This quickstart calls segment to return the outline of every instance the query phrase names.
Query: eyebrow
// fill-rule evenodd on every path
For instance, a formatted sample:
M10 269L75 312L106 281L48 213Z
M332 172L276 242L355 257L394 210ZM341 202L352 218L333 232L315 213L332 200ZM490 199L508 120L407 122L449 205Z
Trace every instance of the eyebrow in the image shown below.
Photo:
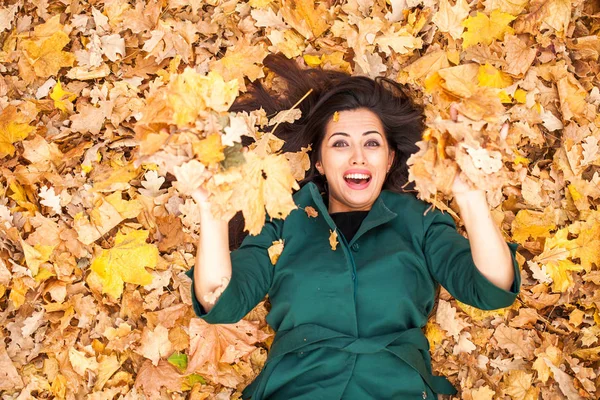
M329 137L331 138L337 135L345 136L347 137L351 136L347 133L343 132L335 132ZM363 133L362 136L365 136L371 134L379 134L381 137L381 133L375 130L371 130Z

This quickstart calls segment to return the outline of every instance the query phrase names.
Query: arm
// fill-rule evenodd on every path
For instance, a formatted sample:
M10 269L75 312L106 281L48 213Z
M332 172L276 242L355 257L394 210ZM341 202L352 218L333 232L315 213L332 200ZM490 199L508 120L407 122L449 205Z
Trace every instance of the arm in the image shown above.
M246 237L238 249L230 253L228 247L228 223L212 218L209 207L204 207L201 216L202 229L195 266L185 273L192 279L192 302L196 315L209 323L236 323L241 319L265 297L272 283L274 268L268 255L268 249L274 241L280 239L281 231L281 220L270 221L268 217L260 234Z
M210 209L210 203L201 200L200 204L201 212L201 228L200 237L197 248L197 254L195 262L194 275L194 291L196 297L206 312L210 311L221 294L227 286L231 278L232 271L230 254L228 244L229 240L228 223L229 222L214 218Z
M493 221L485 195L485 191L477 190L472 190L461 180L457 178L454 183L453 188L455 199L459 207L461 216L467 231L473 260L478 270L491 282L495 285L506 290L510 289L514 281L513 263L510 251L499 229Z
M487 253L486 240L492 241L497 240L485 229L469 227L470 241L476 240L473 250L471 242L458 233L453 219L450 215L434 209L425 213L423 220L424 234L422 248L428 268L434 279L450 292L459 301L484 310L492 310L510 306L515 300L519 292L521 283L519 267L515 257L517 245L510 243L497 243L491 248L502 254L503 246L508 250L512 260L512 278L508 277L506 271L500 273L501 279L504 283L490 280L496 276L494 269L503 262L497 254ZM474 210L469 210L467 218L470 224L478 225L476 218L480 218L480 213ZM466 201L462 207L466 209L470 204Z

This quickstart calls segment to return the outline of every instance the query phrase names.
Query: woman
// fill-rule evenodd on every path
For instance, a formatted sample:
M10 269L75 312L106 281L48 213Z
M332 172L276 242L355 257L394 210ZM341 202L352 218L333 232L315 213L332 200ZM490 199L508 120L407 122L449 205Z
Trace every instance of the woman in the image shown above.
M470 240L457 233L452 217L430 208L411 194L401 192L407 176L406 160L415 149L422 130L422 113L394 82L316 70L301 71L294 62L270 56L264 64L287 83L287 97L272 97L259 85L236 105L237 109L264 107L268 114L288 108L310 89L314 90L300 106L304 117L296 123L284 125L277 134L286 140L287 151L312 144L311 169L294 199L299 207L284 220L268 220L259 236L247 236L238 250L228 253L228 223L213 219L205 194L200 191L193 197L202 205L202 229L195 268L188 273L193 279L194 310L208 323L236 323L269 293L271 308L266 321L277 332L262 373L243 393L244 398L260 399L433 399L435 394L453 394L457 392L447 379L432 374L428 343L421 329L434 305L437 284L441 284L458 300L482 309L495 309L512 305L520 288L519 268L514 259L516 246L508 247L491 218L483 191L472 190L458 179L452 187ZM284 239L284 250L273 267L266 250L278 239ZM338 244L334 250L329 242L331 232L337 233ZM310 206L317 210L319 216L311 218L304 210Z

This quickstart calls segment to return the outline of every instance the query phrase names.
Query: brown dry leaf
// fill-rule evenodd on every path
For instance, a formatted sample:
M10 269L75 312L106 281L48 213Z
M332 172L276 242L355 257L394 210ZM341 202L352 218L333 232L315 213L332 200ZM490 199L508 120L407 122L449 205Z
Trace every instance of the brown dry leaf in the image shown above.
M506 53L505 57L508 65L503 69L508 73L514 75L524 75L530 67L535 59L536 55L536 50L529 45L516 35L506 35L503 42Z
M305 209L305 211L308 217L311 218L315 218L318 216L318 212L311 206L306 206Z
M553 365L551 361L547 359L543 359L551 370L555 380L556 380L559 385L561 392L566 396L568 400L584 400L579 394L573 383L573 378L559 368Z
M473 400L491 400L495 397L493 397L496 393L496 392L492 390L487 386L482 386L472 391L471 392L471 396Z
M17 369L10 358L6 351L4 343L0 344L0 390L7 391L11 391L23 388L24 387L24 383Z
M600 151L598 70L600 7L597 1L539 0L415 0L328 2L261 0L219 2L146 0L102 2L101 6L74 1L65 9L50 1L14 1L0 7L0 158L0 298L6 303L0 335L5 343L0 355L0 390L7 397L72 398L236 398L263 366L272 337L258 339L249 355L240 358L234 346L221 352L227 362L206 363L196 371L209 382L193 386L162 358L169 356L164 331L173 349L191 357L190 338L186 331L192 315L190 281L183 273L193 264L196 236L200 229L197 204L185 196L203 184L210 191L214 208L223 216L244 209L252 231L259 232L267 212L274 219L294 208L291 192L308 167L308 150L293 154L280 152L284 142L268 132L269 120L296 120L298 114L228 113L230 106L249 81L259 80L266 89L279 96L285 85L262 66L266 54L279 52L309 67L390 78L406 84L409 96L424 107L426 131L415 155L411 156L409 175L419 197L459 219L451 199L451 183L458 172L487 193L493 216L508 240L522 245L518 255L523 279L518 301L509 309L487 312L463 306L442 289L441 313L427 323L434 374L447 376L460 391L455 398L486 399L503 396L516 399L597 398L599 266ZM143 240L160 254L149 285L123 284L119 299L103 293L103 283L89 268L103 250L115 248L116 234L144 230L153 233ZM266 307L261 304L248 316L265 332ZM149 344L153 334L165 343L162 354ZM244 154L240 150L242 141L257 140ZM506 357L506 351L525 354L530 358ZM511 127L507 135L498 134L504 121ZM204 342L195 337L196 354ZM319 214L306 207L309 218Z
M470 9L469 3L465 0L460 0L456 1L455 5L451 6L448 0L440 0L438 12L433 16L432 20L437 26L440 31L443 32L449 33L452 38L456 40L460 39L464 29L462 23L464 19L468 17Z
M295 180L302 181L305 177L305 173L310 167L310 160L308 152L311 151L311 147L309 146L306 148L302 148L301 151L292 153L290 152L284 153L289 162L292 170L292 174Z
M528 359L532 359L534 355L535 344L530 337L528 337L525 331L509 327L503 324L497 327L494 333L494 338L498 343L498 347L505 349L514 356Z
M141 346L135 351L152 361L153 366L158 366L160 359L168 357L173 351L172 345L169 339L169 330L160 324L152 330L145 326L141 337Z
M191 319L189 328L190 342L189 356L187 371L192 373L204 367L209 368L214 378L217 374L217 367L222 363L229 364L234 363L242 359L246 360L249 355L256 349L256 344L263 341L270 336L259 330L257 324L242 320L235 324L211 325L200 319Z
M505 376L506 385L505 392L514 399L519 399L524 400L529 399L534 400L530 393L531 385L532 387L533 374L528 374L524 371L510 371L507 376Z
M160 360L157 366L154 366L148 359L139 369L135 382L135 387L141 389L149 397L157 396L157 394L161 392L161 388L164 388L172 392L180 392L182 388L183 376L179 373L175 367L165 360Z

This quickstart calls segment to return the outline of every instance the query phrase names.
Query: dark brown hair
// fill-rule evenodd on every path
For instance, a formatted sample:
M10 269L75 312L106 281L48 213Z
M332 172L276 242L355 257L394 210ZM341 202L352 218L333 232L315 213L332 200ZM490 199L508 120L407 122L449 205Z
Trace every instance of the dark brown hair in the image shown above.
M250 111L263 108L268 116L272 117L282 110L290 109L297 102L310 92L297 106L303 116L296 122L279 124L274 134L285 141L282 152L296 152L309 145L313 148L309 153L311 166L300 186L312 181L324 192L328 191L323 177L317 172L315 164L320 158L320 149L325 132L325 128L335 112L364 108L369 110L378 116L382 123L389 146L394 153L394 160L383 186L383 189L404 193L408 180L407 158L418 150L416 142L420 140L423 129L423 109L416 105L406 93L403 86L387 78L379 77L372 79L362 76L352 76L342 72L318 69L302 69L296 62L281 55L268 55L263 63L275 76L274 83L283 83L282 93L270 93L258 80L248 86L248 92L238 98L230 108L231 112ZM232 221L231 238L233 242L230 247L235 248L241 243L242 237L234 233L244 223L239 213ZM248 146L250 138L244 137L243 144Z
M250 85L248 93L237 99L229 111L248 111L263 108L269 116L290 108L312 89L312 91L298 106L303 116L297 122L280 124L274 134L285 141L283 151L295 152L310 144L312 148L310 155L311 166L300 186L312 181L322 187L322 177L315 168L315 163L319 160L321 143L324 137L325 128L335 112L365 108L376 114L381 120L390 149L394 152L394 161L383 185L383 189L399 192L403 192L408 180L407 158L418 150L416 142L420 140L423 129L423 110L412 101L401 85L387 78L379 77L372 79L362 76L352 76L341 72L318 69L301 69L296 62L279 55L268 55L264 61L264 65L283 81L286 87L283 94L277 95L269 93L259 81Z

